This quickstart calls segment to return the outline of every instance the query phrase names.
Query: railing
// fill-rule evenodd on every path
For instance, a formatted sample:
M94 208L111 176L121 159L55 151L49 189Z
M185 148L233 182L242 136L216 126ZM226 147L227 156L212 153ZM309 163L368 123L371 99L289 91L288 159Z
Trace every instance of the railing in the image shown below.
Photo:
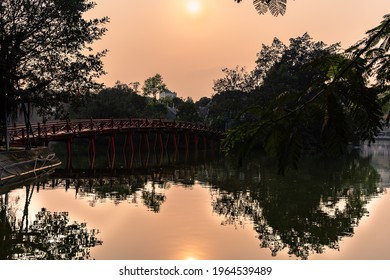
M69 136L81 136L93 133L100 134L122 132L133 130L158 130L175 132L181 132L185 131L197 133L203 133L215 135L220 135L220 132L202 124L170 120L152 119L91 119L87 120L52 121L50 121L43 123L38 123L32 124L29 133L31 138L34 138L40 140L51 140ZM10 142L14 143L25 140L27 136L26 126L22 125L15 125L9 128L9 134Z

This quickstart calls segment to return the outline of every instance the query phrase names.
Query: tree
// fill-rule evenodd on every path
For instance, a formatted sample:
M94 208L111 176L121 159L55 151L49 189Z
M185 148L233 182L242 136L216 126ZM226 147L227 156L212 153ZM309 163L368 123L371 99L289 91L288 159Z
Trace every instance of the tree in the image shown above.
M34 191L35 185L25 185L26 193L26 197L23 211L17 211L18 207L18 203L22 202L19 197L11 201L6 193L4 201L0 196L0 259L18 259L65 260L90 259L90 248L103 244L101 240L96 237L99 231L95 229L89 230L86 223L70 222L69 216L67 212L50 212L43 208L35 215L35 219L31 220L32 216L29 212L29 207ZM17 214L23 213L22 218Z
M145 80L144 85L142 88L143 94L145 96L152 96L155 101L157 98L157 94L167 89L166 85L164 84L162 76L160 74L156 74L156 75Z
M253 4L255 7L256 11L260 14L264 14L268 12L269 11L273 16L284 15L286 11L287 1L288 0L253 0ZM233 0L238 3L242 2L242 0Z
M287 91L302 91L307 89L317 82L324 82L327 78L326 72L318 65L309 64L321 58L336 54L340 44L333 44L328 46L321 41L317 42L313 41L307 32L301 36L295 38L291 38L288 46L282 43L279 39L275 38L270 46L263 45L262 49L257 56L256 65L253 76L256 81L260 86L260 98L267 107L269 100Z
M70 114L71 118L78 118L82 119L89 118L137 118L144 117L144 111L148 102L147 98L139 95L129 86L118 81L113 88L105 88L97 93L90 96L79 106L70 108Z
M182 103L177 107L178 111L176 116L178 120L190 122L194 122L195 123L200 121L201 120L197 110L197 108L195 104L191 98L189 98L184 102Z
M287 47L277 38L274 38L272 44L269 46L262 44L262 47L260 51L257 55L256 66L253 74L258 82L262 83L268 72L276 63L280 62L282 56L286 50Z
M208 105L207 123L213 127L221 131L225 131L233 126L236 122L236 118L238 114L247 108L250 104L250 93L239 91L227 91L214 95Z
M381 122L382 114L378 88L370 87L369 81L365 72L365 62L358 58L351 59L335 51L336 45L327 47L321 42L315 43L310 41L308 35L290 40L290 45L283 53L280 59L267 72L261 89L272 93L265 103L257 107L252 107L246 111L256 116L252 121L247 121L229 132L223 142L223 149L229 153L235 150L242 157L257 145L269 154L277 157L279 162L279 172L283 174L286 168L291 165L296 168L303 152L309 150L323 153L327 155L338 155L343 153L348 143L352 140L362 141L367 140L372 141L381 128Z
M383 18L382 22L376 27L371 29L366 32L367 36L348 49L346 52L355 56L360 54L364 58L366 73L374 82L374 87L378 88L382 93L381 97L383 103L388 103L390 100L390 48L390 14L386 14ZM390 114L388 114L387 122L389 120Z
M105 50L94 53L91 44L102 37L106 31L104 24L108 22L108 17L86 20L83 15L94 7L95 3L85 0L71 0L67 1L49 0L1 0L0 7L0 89L2 124L6 128L9 114L15 111L20 104L26 113L24 104L31 103L43 113L51 111L59 112L62 104L74 98L78 98L87 93L100 87L96 80L100 75L104 74L101 58L106 54ZM52 110L54 106L57 110Z
M213 89L215 93L220 93L230 91L235 91L250 92L255 88L255 84L254 79L252 73L248 73L244 67L239 68L237 65L235 69L222 68L222 71L225 75L225 77L215 80L214 83Z
M143 114L145 118L158 119L165 119L167 116L168 110L166 106L164 104L155 102L149 102L147 105Z

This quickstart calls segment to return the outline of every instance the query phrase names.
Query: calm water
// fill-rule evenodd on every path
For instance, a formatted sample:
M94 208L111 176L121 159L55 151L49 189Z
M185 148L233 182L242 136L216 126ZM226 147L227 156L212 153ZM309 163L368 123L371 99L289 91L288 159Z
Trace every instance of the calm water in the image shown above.
M339 161L328 162L320 158L307 160L301 164L299 172L289 171L285 177L276 176L273 164L257 158L252 159L240 169L236 169L227 161L220 159L205 160L205 154L188 155L140 158L138 166L135 160L131 174L119 161L117 170L112 171L105 169L103 164L93 172L79 169L88 161L78 156L73 174L59 170L44 182L21 186L7 193L0 192L1 213L0 218L0 259L7 259L125 259L390 259L390 195L386 189L390 184L390 142L383 141L371 147L362 147Z

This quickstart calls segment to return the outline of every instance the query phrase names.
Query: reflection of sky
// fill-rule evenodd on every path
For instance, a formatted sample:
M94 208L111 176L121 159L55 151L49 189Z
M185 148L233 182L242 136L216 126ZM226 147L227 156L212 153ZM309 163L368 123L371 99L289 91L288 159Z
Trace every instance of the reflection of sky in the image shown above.
M96 203L92 208L90 201L93 197L76 198L74 188L66 192L62 189L49 189L34 193L29 211L31 219L43 206L52 212L69 211L70 221L86 222L89 229L100 229L98 237L104 244L91 249L91 257L98 259L288 259L294 257L289 257L286 249L278 253L276 257L271 257L270 249L260 249L259 240L251 222L246 219L239 219L244 223L228 225L223 223L226 217L213 213L212 204L212 195L209 189L197 183L190 188L172 183L167 190L156 190L166 196L166 200L161 206L159 214L151 211L139 199L137 203L124 202L117 204L108 199L103 203ZM328 249L322 255L310 255L309 259L390 259L390 242L386 242L390 234L390 226L388 222L390 218L390 194L386 193L376 198L372 199L367 206L370 213L369 217L365 216L359 221L359 225L354 229L355 233L352 238L345 237L340 243L340 251ZM23 190L19 190L22 198Z
M389 173L390 167L390 140L378 140L369 147L366 145L361 148L361 156L371 156L371 163L373 167L377 170L381 177L381 182L382 186L386 187L390 186L390 171Z
M259 249L259 242L253 229L253 225L249 223L242 227L226 226L221 226L223 218L212 213L211 198L209 189L196 184L191 188L185 188L174 185L164 193L168 198L162 205L159 213L150 212L142 203L137 204L123 203L116 205L112 203L97 203L94 207L90 207L87 200L75 199L74 190L70 190L65 193L63 189L43 191L35 194L30 209L30 213L34 213L44 206L51 211L62 211L69 208L70 220L85 221L88 228L95 228L100 230L99 238L103 241L103 245L92 249L91 254L93 258L100 259L244 259L270 258L268 249Z
M359 225L354 230L354 236L351 238L344 238L340 243L340 251L326 249L325 254L318 254L312 255L308 258L312 260L319 259L350 259L367 260L390 259L390 223L390 192L387 191L378 198L372 199L366 207L370 214L364 217L359 221Z
M260 248L261 243L250 217L259 217L258 223L262 223L279 237L281 233L269 226L281 226L279 220L270 222L265 218L257 200L253 200L251 192L242 191L234 194L227 190L221 190L216 187L211 189L206 184L195 181L194 186L185 182L188 176L178 171L176 175L181 183L167 182L160 185L148 182L142 190L125 192L123 196L117 197L103 194L110 190L121 196L121 190L128 190L126 181L123 186L111 187L109 180L104 181L101 187L92 188L90 193L85 188L77 194L72 183L69 190L65 192L65 184L61 183L57 188L46 187L37 193L35 188L29 210L30 223L41 208L45 208L51 212L69 212L70 222L87 222L87 229L97 229L101 232L97 236L104 244L91 249L91 257L98 259L293 259L288 254L288 248L283 249L273 258L269 248ZM353 236L339 239L339 251L325 247L324 253L310 255L308 259L390 259L390 243L387 238L390 234L390 195L386 189L378 196L369 197L366 207L369 214L362 217L353 228ZM370 147L362 147L361 152L362 156L371 156L371 164L379 171L383 186L390 186L390 164L389 155L390 141L386 142L381 141ZM355 189L353 185L342 188L348 192L341 192L338 197L323 197L316 208L332 220L341 212L345 213L349 203L347 199ZM24 188L9 193L10 208L18 217L22 216L26 193ZM229 177L217 180L218 184L234 187L231 181L237 179L237 185L253 182L252 177L247 181L249 173L231 173ZM283 195L287 189L282 188L273 195ZM255 181L260 187L263 180L260 175ZM238 213L251 213L244 216L232 215L234 211ZM309 214L302 213L302 217L311 219ZM210 177L226 174L218 172ZM272 239L274 235L264 236ZM322 222L313 218L313 222ZM359 176L361 181L366 176ZM261 191L257 195L264 195ZM228 205L224 211L224 205Z

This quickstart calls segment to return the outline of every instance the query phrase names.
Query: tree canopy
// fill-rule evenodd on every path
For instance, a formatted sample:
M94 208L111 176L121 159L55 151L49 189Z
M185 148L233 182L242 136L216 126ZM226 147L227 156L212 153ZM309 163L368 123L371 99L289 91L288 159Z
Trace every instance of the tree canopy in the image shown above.
M40 110L41 115L48 112L59 113L60 106L74 97L79 97L101 86L95 79L104 74L103 65L101 59L107 51L93 52L91 44L102 37L106 31L105 25L108 21L107 17L96 19L86 19L84 14L95 7L95 3L85 0L71 0L67 1L49 0L2 0L0 6L0 91L2 123L5 125L7 118L20 104L31 103Z
M282 174L289 165L296 167L304 151L320 151L327 155L338 155L343 153L350 141L373 141L378 132L382 129L382 99L388 96L388 59L389 17L385 15L385 20L377 27L368 32L368 37L359 42L346 53L339 52L337 44L327 46L322 42L313 42L307 34L291 40L288 47L275 38L272 46L265 47L259 54L254 73L261 85L251 94L258 97L252 103L257 105L246 109L238 118L242 119L243 115L250 113L252 117L228 132L222 144L224 150L229 153L237 151L242 157L255 146L260 147L269 154L276 156L279 162L279 170Z
M144 85L142 88L142 89L144 96L150 96L154 98L152 99L157 99L157 94L167 89L166 85L163 81L163 79L161 75L160 74L156 74L156 75L145 80Z

